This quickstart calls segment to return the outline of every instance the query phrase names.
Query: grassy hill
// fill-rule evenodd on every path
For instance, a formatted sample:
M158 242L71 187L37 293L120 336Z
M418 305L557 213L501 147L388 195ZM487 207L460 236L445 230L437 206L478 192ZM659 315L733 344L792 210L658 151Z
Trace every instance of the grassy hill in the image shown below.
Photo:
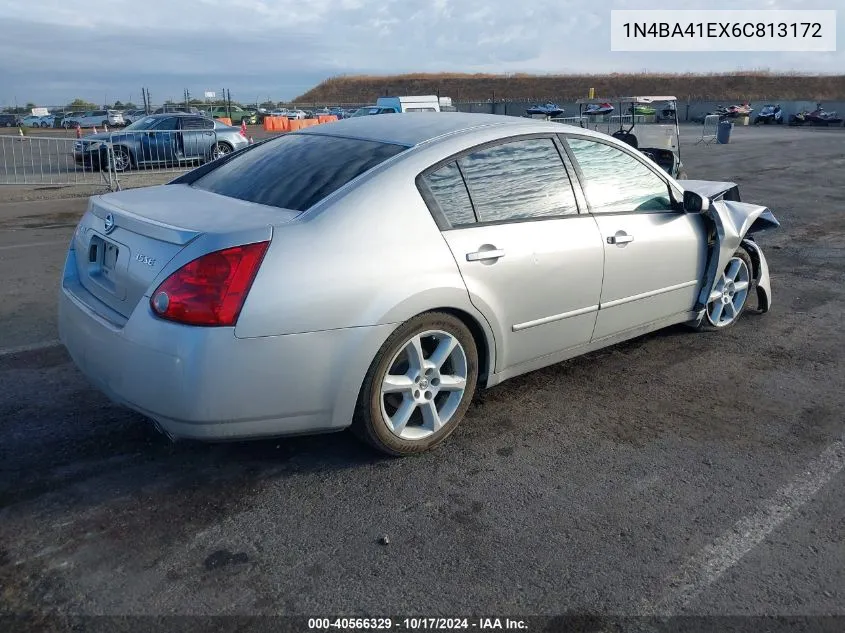
M571 101L587 96L590 87L594 87L598 96L647 95L673 95L681 99L723 101L799 100L828 101L845 100L845 75L778 74L767 72L745 72L718 74L623 74L593 75L464 74L454 73L389 75L385 76L363 75L331 77L294 100L300 103L351 104L372 103L378 96L390 95L439 94L457 101L517 100L538 101L544 100Z

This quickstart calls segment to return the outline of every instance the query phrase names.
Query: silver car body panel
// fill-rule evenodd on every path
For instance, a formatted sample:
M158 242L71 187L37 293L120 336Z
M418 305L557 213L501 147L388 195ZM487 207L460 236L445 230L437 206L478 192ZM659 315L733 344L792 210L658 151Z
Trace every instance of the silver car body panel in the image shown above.
M474 324L487 360L480 384L493 385L502 380L672 324L695 320L702 312L695 299L706 294L727 251L733 252L765 208L721 201L710 206L719 229L718 259L706 253L707 216L676 213L602 216L585 213L553 219L440 231L416 185L416 177L432 165L479 144L527 134L565 134L569 128L556 123L491 115L417 113L353 118L310 128L302 132L400 143L411 147L342 187L303 213L231 199L180 183L94 196L70 246L59 296L59 336L82 371L110 397L152 418L173 436L218 439L337 430L350 424L363 378L381 346L400 323L428 310L450 310ZM156 319L148 303L157 285L190 260L217 249L268 239L270 244L235 327L205 329ZM92 238L105 238L121 245L113 288L94 278L86 257ZM466 258L486 244L506 251L493 263ZM622 249L604 239L621 229L637 238ZM761 285L769 295L767 264L757 248ZM595 135L625 150L626 145L600 134L573 128L581 136ZM116 228L105 232L105 218L110 213ZM660 244L658 260L647 258Z

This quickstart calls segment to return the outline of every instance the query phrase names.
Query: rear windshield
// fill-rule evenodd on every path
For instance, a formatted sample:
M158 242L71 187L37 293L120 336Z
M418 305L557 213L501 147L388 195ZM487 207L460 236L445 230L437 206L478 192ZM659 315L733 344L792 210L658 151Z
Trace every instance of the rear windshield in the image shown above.
M408 148L399 145L363 140L341 138L314 134L295 134L288 134L254 147L235 157L193 182L192 186L226 196L261 204L299 211L305 211L353 179Z

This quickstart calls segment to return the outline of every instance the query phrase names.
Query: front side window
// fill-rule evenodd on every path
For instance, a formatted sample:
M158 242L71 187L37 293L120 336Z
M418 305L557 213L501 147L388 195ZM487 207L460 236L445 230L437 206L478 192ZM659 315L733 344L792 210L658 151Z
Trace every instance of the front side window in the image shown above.
M594 213L610 213L644 211L668 211L673 209L668 183L635 157L617 148L605 143L578 138L566 138L584 177L582 184L588 201Z
M165 117L158 120L158 123L156 123L152 126L152 129L173 131L178 128L178 119L175 117Z
M229 160L194 181L192 186L226 196L251 202L293 210L304 211L313 206L338 189L381 163L407 149L405 146L366 140L341 138L318 134L304 134L290 133L256 146Z
M452 227L464 226L475 223L476 219L466 186L456 163L452 162L426 175L424 179L439 208Z
M562 159L552 138L536 138L513 141L485 148L463 157L458 161L469 189L479 222L490 222L577 214L577 206L572 187Z

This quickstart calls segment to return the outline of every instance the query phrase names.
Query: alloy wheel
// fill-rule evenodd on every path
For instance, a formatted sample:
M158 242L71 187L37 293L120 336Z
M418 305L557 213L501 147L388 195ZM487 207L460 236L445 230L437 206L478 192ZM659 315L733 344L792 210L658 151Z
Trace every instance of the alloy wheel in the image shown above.
M735 256L729 261L715 287L711 292L707 306L707 319L715 327L724 327L731 324L741 312L748 294L750 283L750 271L745 261L741 258Z
M420 440L434 434L451 421L463 400L467 386L468 365L466 352L456 337L444 331L432 330L417 334L405 343L391 361L381 383L381 405L383 421L393 435L406 440Z

